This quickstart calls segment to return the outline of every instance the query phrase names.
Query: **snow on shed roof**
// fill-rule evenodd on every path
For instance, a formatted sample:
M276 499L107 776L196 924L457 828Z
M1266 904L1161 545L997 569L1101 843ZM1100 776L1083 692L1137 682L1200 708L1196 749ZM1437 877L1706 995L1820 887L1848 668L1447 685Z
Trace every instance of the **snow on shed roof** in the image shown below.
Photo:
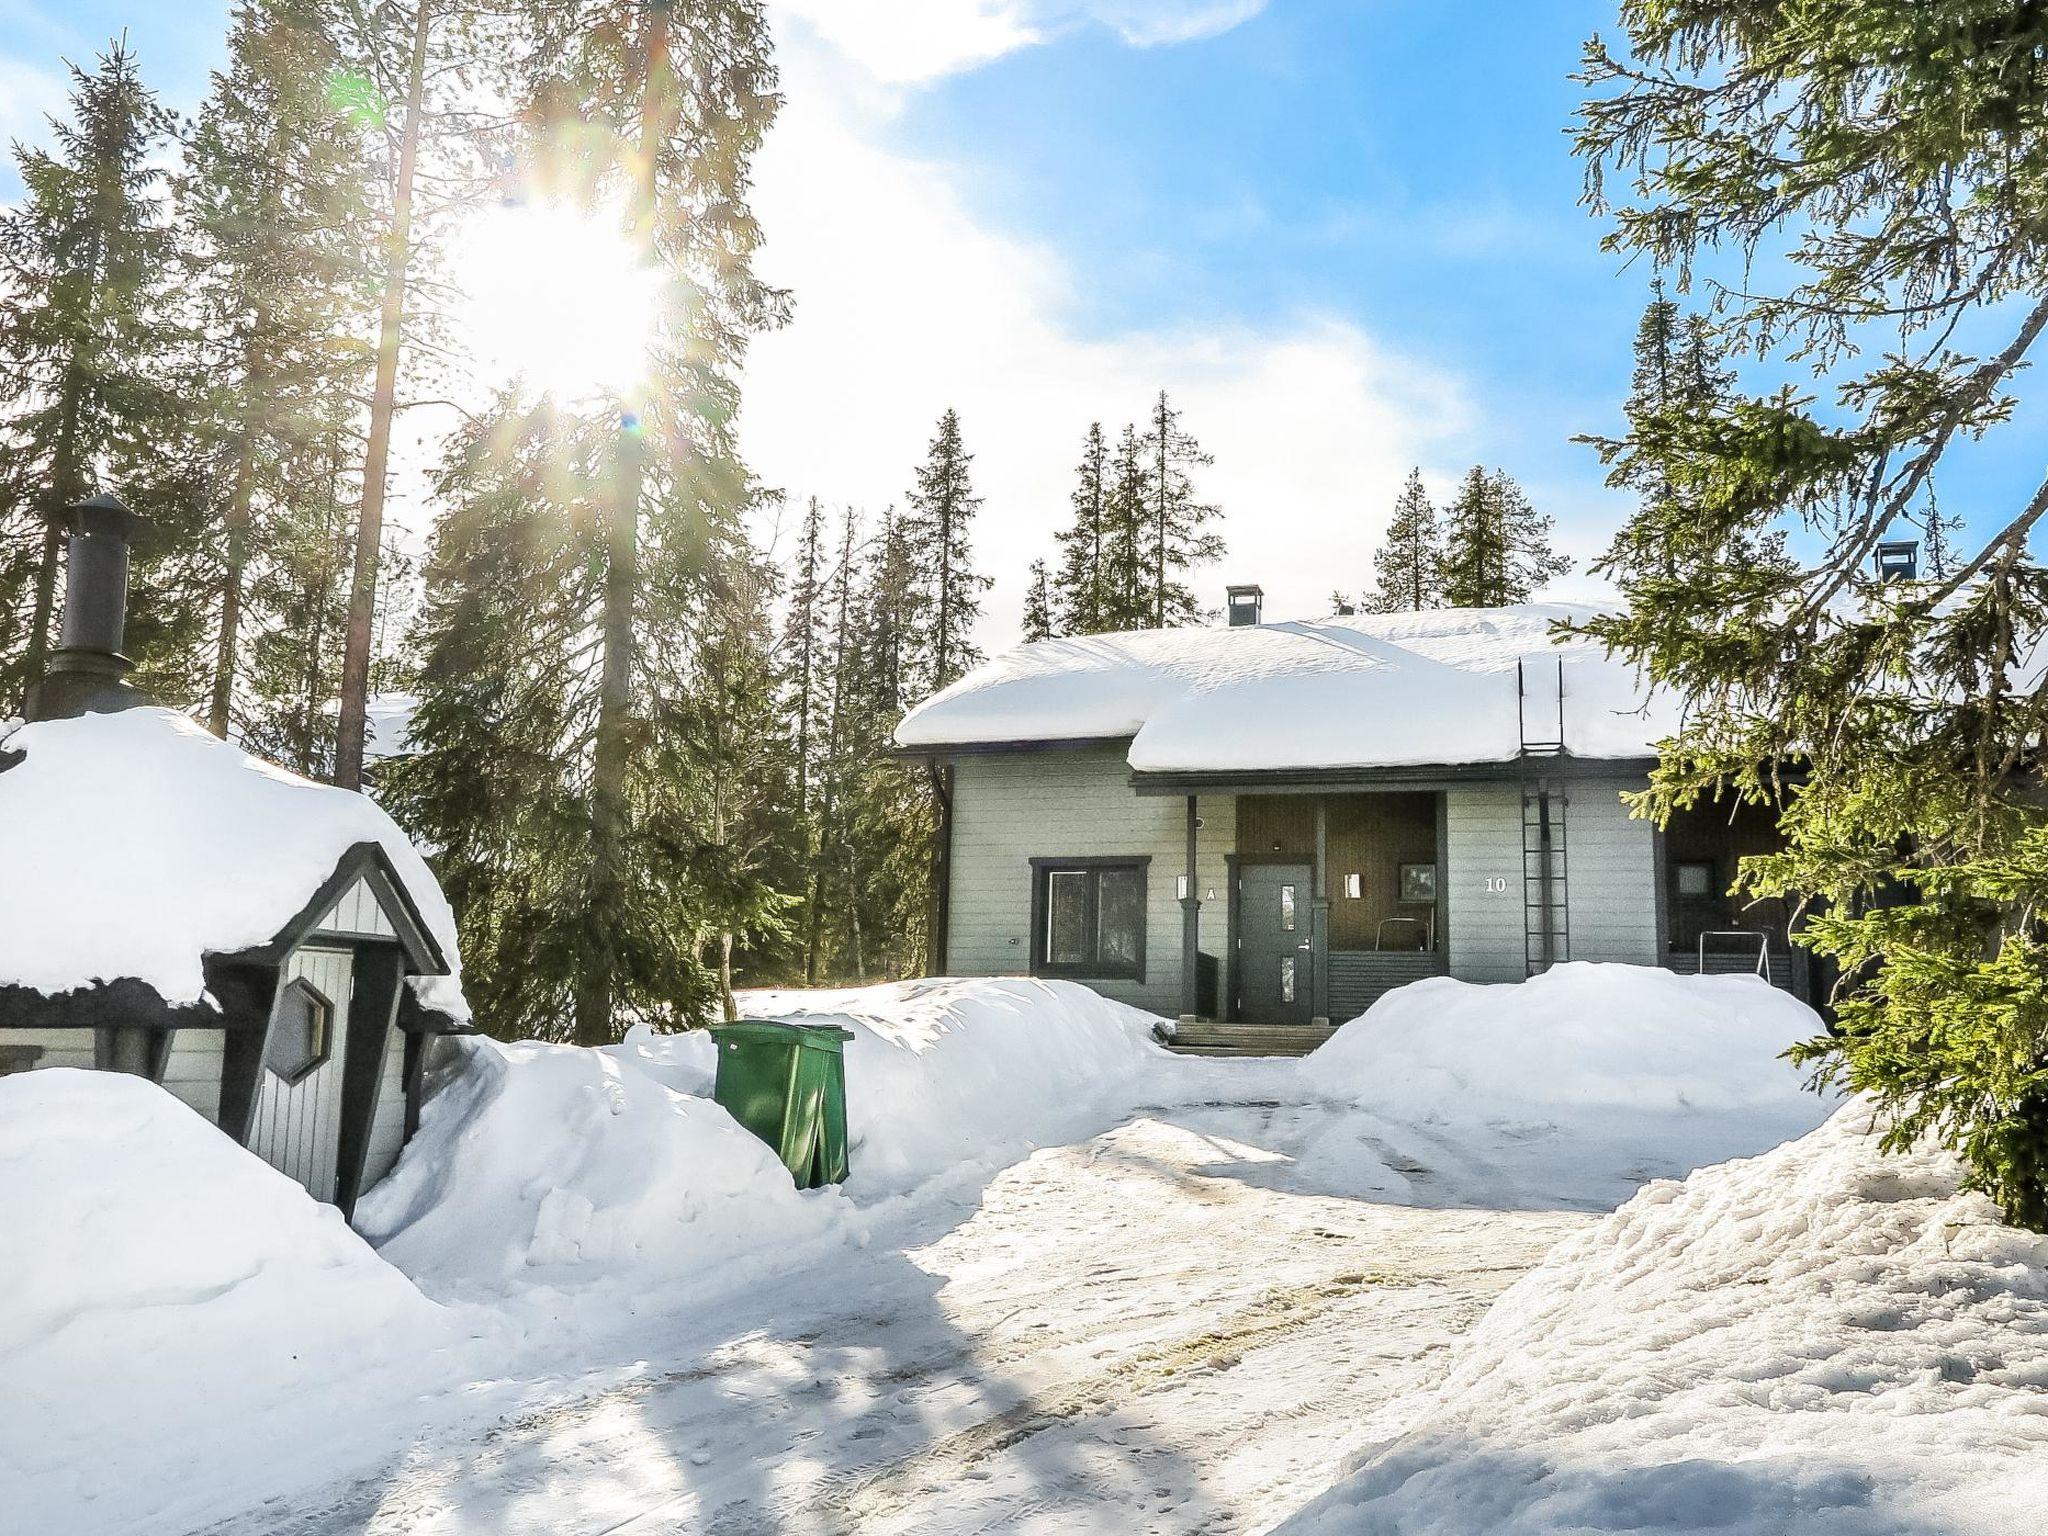
M378 805L360 795L307 780L219 740L177 710L144 707L24 725L0 745L25 756L0 774L0 981L54 994L104 981L137 978L172 1003L193 1003L203 996L202 955L254 949L275 938L333 874L344 855L361 841L379 844L453 969L458 966L454 916L434 877L405 834ZM448 976L413 978L421 1004L466 1020L457 969Z
M1500 762L1516 758L1524 742L1518 715L1518 661L1528 660L1528 738L1547 741L1557 737L1559 663L1564 677L1564 748L1586 759L1642 757L1677 724L1670 700L1652 694L1633 668L1590 642L1555 638L1553 624L1590 617L1597 610L1557 603L1491 609L1450 609L1232 627L1145 631L1021 644L981 666L910 712L897 731L898 744L910 748L1128 737L1131 768L1157 772L1285 771Z

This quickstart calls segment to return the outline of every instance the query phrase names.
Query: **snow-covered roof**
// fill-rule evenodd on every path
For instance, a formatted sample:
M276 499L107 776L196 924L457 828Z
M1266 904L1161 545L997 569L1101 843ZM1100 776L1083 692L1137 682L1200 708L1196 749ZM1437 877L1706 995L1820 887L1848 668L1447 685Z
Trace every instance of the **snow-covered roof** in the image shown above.
M1573 605L1529 604L1495 609L1448 609L1230 627L1148 631L1046 640L1020 645L981 666L912 711L897 729L898 744L911 748L1129 737L1129 765L1146 772L1292 771L1503 762L1517 757L1525 742L1517 691L1526 684L1527 738L1548 743L1558 736L1558 693L1561 663L1564 749L1594 760L1648 756L1677 723L1672 701L1652 694L1635 669L1594 643L1554 636L1558 621L1589 619L1597 610Z
M377 843L451 966L450 976L413 978L421 1003L464 1020L453 912L419 852L380 806L358 794L306 780L214 737L179 711L145 707L23 725L0 745L24 757L0 773L0 981L51 994L125 978L139 979L173 1004L198 1002L205 992L201 957L258 948L273 940L320 890L355 844Z

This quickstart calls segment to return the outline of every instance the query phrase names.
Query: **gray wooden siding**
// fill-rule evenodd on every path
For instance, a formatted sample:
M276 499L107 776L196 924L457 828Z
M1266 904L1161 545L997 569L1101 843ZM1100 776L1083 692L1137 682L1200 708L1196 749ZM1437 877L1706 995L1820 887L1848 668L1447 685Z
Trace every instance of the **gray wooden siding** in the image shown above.
M328 1059L295 1084L264 1069L249 1141L250 1150L309 1189L318 1200L334 1198L341 1107L342 1065L345 1055L353 960L351 951L308 948L294 952L284 970L286 979L303 977L333 1004Z
M1495 982L1521 980L1526 972L1522 855L1521 788L1516 782L1454 786L1445 791L1447 909L1445 923L1449 974L1468 982Z
M1176 879L1185 869L1185 800L1174 796L1140 797L1131 790L1123 751L1112 749L968 756L956 762L948 965L958 975L1028 974L1031 960L1032 858L1071 855L1149 855L1145 976L1142 982L1108 980L1088 983L1108 996L1172 1017L1180 1011L1181 918ZM1226 856L1235 838L1232 797L1204 796L1199 803L1198 868L1202 948L1222 960L1227 923Z
M316 927L316 932L346 935L371 935L394 939L396 934L378 899L367 883L359 878Z
M0 1047L18 1047L40 1051L31 1069L63 1067L90 1070L95 1067L95 1031L88 1029L10 1029L0 1030Z
M218 1123L224 1032L216 1029L181 1029L174 1032L171 1047L166 1059L163 1087L211 1122Z
M402 1149L404 1137L405 1103L403 1075L404 1035L393 1025L387 1042L383 1071L367 1154L363 1188L367 1189L391 1171Z
M1444 957L1427 952L1331 951L1328 956L1330 1021L1339 1025L1361 1015L1386 992L1420 979L1445 973Z
M1586 780L1568 784L1566 884L1568 892L1571 960L1657 965L1663 960L1658 932L1654 828L1649 821L1631 819L1621 793L1641 786L1640 781Z

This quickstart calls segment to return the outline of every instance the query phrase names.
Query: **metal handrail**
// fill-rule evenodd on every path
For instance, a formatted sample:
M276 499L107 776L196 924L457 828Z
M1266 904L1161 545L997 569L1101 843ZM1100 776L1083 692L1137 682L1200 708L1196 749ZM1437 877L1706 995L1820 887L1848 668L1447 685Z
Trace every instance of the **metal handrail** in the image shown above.
M1758 956L1756 974L1766 980L1770 980L1768 964L1768 932L1761 930L1702 930L1698 937L1697 973L1705 976L1705 942L1708 937L1722 937L1755 938L1758 942Z

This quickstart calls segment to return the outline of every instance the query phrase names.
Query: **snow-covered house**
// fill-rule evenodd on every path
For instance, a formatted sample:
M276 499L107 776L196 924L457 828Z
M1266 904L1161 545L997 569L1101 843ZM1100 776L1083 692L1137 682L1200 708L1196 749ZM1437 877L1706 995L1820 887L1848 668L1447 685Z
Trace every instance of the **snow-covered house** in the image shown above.
M71 509L67 593L61 643L31 701L30 721L0 739L0 1072L62 1066L124 1071L150 1077L320 1198L350 1209L359 1193L389 1169L416 1122L426 1042L433 1034L466 1029L450 909L424 861L388 815L363 796L305 780L210 735L181 713L153 706L125 683L121 651L131 515L108 498Z
M1555 636L1557 622L1587 611L1551 604L1260 623L1256 588L1234 589L1229 626L1055 639L1018 646L913 709L897 731L899 751L933 765L945 806L937 931L942 969L960 975L1023 973L1080 979L1119 999L1182 1018L1307 1026L1353 1017L1389 988L1434 973L1475 981L1517 980L1568 958L1721 970L1766 968L1777 983L1804 989L1803 953L1791 949L1782 910L1741 906L1726 894L1737 858L1778 845L1769 816L1724 804L1703 806L1661 830L1630 815L1623 793L1641 787L1672 721L1669 703L1598 646Z

